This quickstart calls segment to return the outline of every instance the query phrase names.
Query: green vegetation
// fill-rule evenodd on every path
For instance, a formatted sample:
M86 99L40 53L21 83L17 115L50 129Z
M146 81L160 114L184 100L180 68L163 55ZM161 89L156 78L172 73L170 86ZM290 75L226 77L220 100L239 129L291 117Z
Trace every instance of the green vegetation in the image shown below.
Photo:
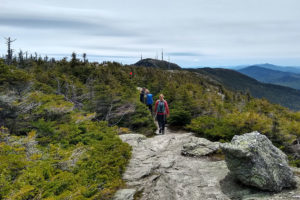
M0 194L1 199L52 199L110 199L115 190L124 184L121 179L121 175L124 170L130 155L130 147L122 142L117 136L115 128L107 127L106 123L92 122L88 121L77 124L61 124L56 127L58 132L72 129L69 134L75 135L65 137L71 138L69 144L51 141L45 145L45 142L42 146L35 142L47 137L39 134L45 129L39 129L29 132L27 136L10 136L2 126L0 147L1 145L0 157L1 161L0 166L1 175L0 184L1 187Z
M169 124L176 126L180 126L192 131L203 137L224 142L230 141L234 135L238 135L253 131L258 131L267 136L275 145L288 153L293 142L299 140L300 132L298 127L300 127L300 112L294 112L286 108L279 105L270 103L265 98L259 99L253 98L248 91L244 91L234 92L224 88L224 86L220 84L218 79L214 79L206 74L198 73L198 70L187 70L173 71L162 70L155 68L133 68L136 76L134 81L139 85L147 87L155 96L157 100L159 93L163 93L169 104L171 114L168 120ZM239 84L243 84L243 80L232 80L233 83Z
M60 61L37 59L30 59L19 62L15 60L12 66L5 65L0 59L0 175L0 199L110 199L116 190L124 185L121 178L130 157L130 147L119 139L117 133L132 131L152 136L156 128L152 117L146 106L140 102L137 87L147 87L154 95L154 99L158 99L158 94L163 93L169 104L171 114L168 120L169 124L193 131L199 135L213 140L228 141L235 135L256 130L268 136L275 145L286 151L294 141L299 140L300 132L300 113L291 111L281 106L269 103L266 99L254 99L249 94L227 90L215 80L202 74L181 70L168 71L157 68L119 65L119 63L91 63L79 61L73 53L71 62L64 59Z
M285 86L288 87L300 90L300 75L299 73L285 72L283 71L270 69L262 67L259 65L254 65L238 70L238 71L261 82L268 83ZM283 67L281 68L279 67L276 68L283 69L285 68ZM297 68L294 69L297 70Z
M1 173L0 184L0 199L111 199L113 194L118 188L123 187L124 183L121 178L130 157L130 147L119 139L117 125L122 124L127 125L123 121L129 117L133 121L128 124L133 130L142 131L149 127L148 134L152 134L155 128L152 118L146 107L139 102L136 90L134 85L125 72L118 70L120 66L109 63L112 67L87 65L76 60L76 64L63 60L56 63L40 62L32 60L27 67L22 69L12 66L7 66L0 60L0 126L2 126L0 134L0 169Z
M188 69L191 71L196 72L205 76L207 76L223 85L228 89L238 92L240 91L244 93L250 93L253 97L258 98L265 98L269 101L289 108L296 111L300 111L300 91L295 89L283 86L277 85L272 84L262 83L256 80L238 72L233 70L225 69L200 68L198 69Z

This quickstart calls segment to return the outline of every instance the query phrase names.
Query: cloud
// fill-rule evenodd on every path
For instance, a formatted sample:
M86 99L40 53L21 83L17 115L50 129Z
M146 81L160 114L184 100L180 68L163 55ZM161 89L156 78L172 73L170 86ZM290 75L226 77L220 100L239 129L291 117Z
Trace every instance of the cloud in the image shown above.
M18 39L13 45L13 49L20 49L38 52L42 54L62 54L69 55L73 52L85 52L89 55L100 55L107 59L130 62L143 53L143 57L154 57L163 48L165 53L171 60L185 66L195 65L195 63L209 65L230 65L234 63L240 64L260 61L269 62L276 61L300 63L300 13L298 9L300 5L299 0L289 0L285 1L277 0L185 0L154 0L150 1L128 0L101 1L91 0L80 1L76 0L53 0L49 1L43 0L1 0L0 35L6 37L10 36ZM6 53L1 40L0 54ZM92 60L101 56L91 57Z
M198 53L184 52L172 52L165 54L169 56L173 56L178 57L176 56L183 57L181 56L186 57L192 57L205 56L203 55Z
M0 26L14 27L18 28L27 29L32 29L32 30L36 29L41 30L41 29L48 30L67 30L72 31L81 32L88 35L109 36L136 36L138 35L134 32L118 28L119 27L114 27L111 23L106 21L106 19L102 19L97 23L93 23L89 22L70 19L42 18L34 18L29 16L19 17L18 18L14 17L6 17L0 16Z

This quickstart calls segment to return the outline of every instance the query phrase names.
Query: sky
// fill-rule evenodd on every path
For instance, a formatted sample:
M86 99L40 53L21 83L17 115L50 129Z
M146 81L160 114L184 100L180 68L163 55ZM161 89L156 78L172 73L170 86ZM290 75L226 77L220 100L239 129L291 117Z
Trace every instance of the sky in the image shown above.
M79 55L86 53L89 61L116 61L125 64L131 64L136 62L141 58L161 58L162 48L164 53L164 59L178 64L183 67L220 66L231 66L261 63L269 63L286 66L300 66L300 0L146 0L28 0L0 0L0 55L6 55L5 37L10 37L17 40L11 45L16 52L21 49L30 53L36 53L50 57L61 58L75 52Z

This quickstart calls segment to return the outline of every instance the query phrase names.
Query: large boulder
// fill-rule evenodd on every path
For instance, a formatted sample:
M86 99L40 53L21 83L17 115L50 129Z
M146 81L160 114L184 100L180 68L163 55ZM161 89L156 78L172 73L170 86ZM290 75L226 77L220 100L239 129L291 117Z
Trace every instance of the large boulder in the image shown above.
M279 192L284 188L294 187L296 184L293 173L290 167L288 166L287 157L281 150L272 145L271 141L265 136L255 131L256 132L249 133L239 136L234 136L231 143L222 144L221 147L225 155L226 164L233 175L239 180L246 185L254 186L255 187L264 190Z

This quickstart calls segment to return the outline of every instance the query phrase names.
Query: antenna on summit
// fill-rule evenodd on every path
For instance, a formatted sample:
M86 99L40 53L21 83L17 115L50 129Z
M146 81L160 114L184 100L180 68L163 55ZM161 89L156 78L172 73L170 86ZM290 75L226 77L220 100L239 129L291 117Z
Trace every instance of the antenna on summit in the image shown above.
M163 47L162 49L162 62L163 60Z

